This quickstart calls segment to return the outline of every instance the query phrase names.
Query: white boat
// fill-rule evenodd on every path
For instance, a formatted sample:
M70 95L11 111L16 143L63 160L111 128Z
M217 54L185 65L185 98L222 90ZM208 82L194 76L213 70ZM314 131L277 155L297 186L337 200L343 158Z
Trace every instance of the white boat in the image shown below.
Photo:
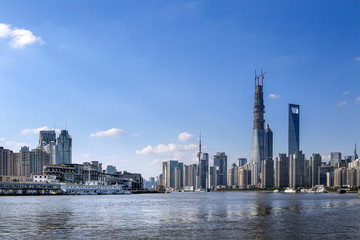
M327 193L326 189L324 188L318 188L316 191L316 193Z
M289 188L287 188L283 191L286 193L296 193L296 190Z
M280 191L277 189L272 192L276 193L279 193Z

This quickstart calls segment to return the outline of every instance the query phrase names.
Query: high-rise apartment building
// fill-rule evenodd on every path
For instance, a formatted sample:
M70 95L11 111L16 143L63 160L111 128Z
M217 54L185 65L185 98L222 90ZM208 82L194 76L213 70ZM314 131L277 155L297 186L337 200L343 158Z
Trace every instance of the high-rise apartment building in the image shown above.
M304 187L305 181L305 171L304 173L305 167L305 155L301 153L303 152L301 151L295 151L295 153L291 155L290 156L290 187L294 189L300 187Z
M275 187L280 188L289 186L289 157L286 156L286 154L279 154L275 161Z
M347 171L345 167L340 167L342 168L336 168L333 173L334 175L334 187L343 187L347 182Z
M195 190L196 186L196 180L198 165L196 164L190 164L189 167L188 184L187 186L190 186L194 188Z
M228 171L228 181L227 181L229 186L239 185L238 184L238 168L235 163L234 163Z
M0 175L5 176L13 176L13 155L13 151L9 150L10 149L5 149L2 147L0 147Z
M163 179L164 187L169 188L173 188L175 189L177 183L177 186L180 186L179 189L183 187L183 170L184 168L183 163L179 162L175 160L168 160L170 161L163 162ZM177 168L177 170L174 169Z
M251 184L251 171L246 169L242 167L238 167L238 184L240 188L247 188L249 184L250 186Z
M295 104L289 104L289 116L288 121L289 119L288 128L288 155L290 156L300 149L299 146L300 140L299 136L300 118L300 106Z
M43 174L43 170L44 166L50 165L50 154L40 149L34 149L30 151L28 147L21 147L20 154L19 152L20 164L20 170L21 176L30 177L32 173L33 174Z

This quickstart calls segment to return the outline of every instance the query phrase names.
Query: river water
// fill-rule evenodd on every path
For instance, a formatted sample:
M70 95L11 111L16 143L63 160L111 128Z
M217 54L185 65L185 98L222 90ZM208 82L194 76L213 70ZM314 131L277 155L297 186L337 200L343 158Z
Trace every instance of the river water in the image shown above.
M242 192L212 193L183 193L130 195L66 196L0 196L0 239L360 239L360 198L355 194L294 194Z

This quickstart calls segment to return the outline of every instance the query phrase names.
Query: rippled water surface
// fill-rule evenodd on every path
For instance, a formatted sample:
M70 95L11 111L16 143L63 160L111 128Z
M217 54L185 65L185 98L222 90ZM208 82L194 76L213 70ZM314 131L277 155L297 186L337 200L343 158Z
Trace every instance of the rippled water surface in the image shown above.
M304 239L360 239L360 198L355 194L291 194L230 192L228 193L182 193L130 195L92 196L38 196L0 197L0 239L132 239Z

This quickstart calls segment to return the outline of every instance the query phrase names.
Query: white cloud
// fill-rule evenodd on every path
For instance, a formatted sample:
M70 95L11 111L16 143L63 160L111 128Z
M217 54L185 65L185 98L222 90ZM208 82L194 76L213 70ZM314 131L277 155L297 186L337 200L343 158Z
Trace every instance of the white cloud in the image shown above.
M103 131L99 131L95 133L91 133L90 136L91 137L112 137L117 136L125 132L124 130L117 128L111 128L111 129Z
M136 137L142 135L138 133L134 133L131 135Z
M14 48L22 48L27 45L30 45L35 43L44 44L44 42L41 37L37 36L34 35L30 30L14 28L13 29L7 24L0 23L0 38L10 38L9 44Z
M276 99L280 97L280 95L273 93L275 94L271 94L270 93L269 98Z
M40 131L47 130L53 130L55 129L52 129L46 126L41 127L32 129L26 129L22 130L22 132L20 133L25 134L39 134ZM55 131L58 133L60 132L60 129L56 129Z
M360 102L360 96L355 99L357 100L355 101Z
M12 141L6 141L5 144L5 146L13 148L17 148L18 149L23 146L29 146L29 144L25 143L18 142Z
M331 157L330 153L329 155L322 155L322 162L329 162L331 158Z
M149 145L141 150L136 150L136 154L148 155L153 154L171 154L176 153L189 151L193 150L197 148L197 145L193 144L185 145L179 145L172 143L171 143L167 145L161 144L160 144L155 147L151 147L153 146Z
M356 61L360 61L360 57L356 57L355 59Z
M0 141L5 141L5 138L0 138Z
M348 101L344 100L340 102L336 105L339 107L345 106L347 103L347 102Z
M186 141L193 138L193 135L187 132L182 132L184 133L180 133L178 136L178 141Z
M351 91L346 91L342 94L344 95L348 95L350 92Z

